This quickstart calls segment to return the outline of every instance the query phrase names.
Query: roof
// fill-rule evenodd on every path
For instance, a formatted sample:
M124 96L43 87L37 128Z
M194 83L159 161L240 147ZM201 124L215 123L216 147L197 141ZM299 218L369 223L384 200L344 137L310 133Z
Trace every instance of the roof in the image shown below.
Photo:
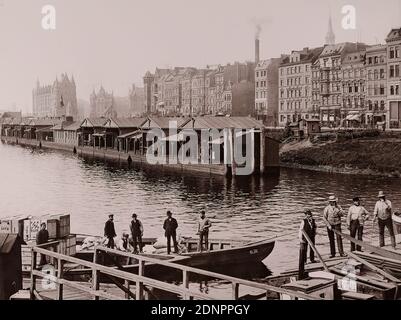
M0 234L0 254L9 254L12 250L17 241L21 241L18 239L20 239L18 235L16 234Z
M397 40L401 40L401 28L395 28L391 30L386 39L386 42L397 41Z
M81 123L80 127L103 127L107 120L106 118L87 118Z
M255 119L248 117L199 117L195 118L184 126L185 129L222 129L226 128L247 129L251 129L256 128L260 129L264 128L263 123Z
M75 131L79 130L81 126L81 122L74 121L76 122L69 122L56 124L52 129L52 130L59 131Z
M190 118L183 118L178 117L174 118L174 117L169 118L169 117L160 118L154 117L150 117L142 127L142 128L146 129L147 128L151 129L152 128L169 129L170 127L170 123L175 122L177 122L177 128L180 128L190 121Z
M284 57L282 60L281 66L286 66L302 64L312 62L312 63L322 54L323 48L324 47L320 47L316 48L311 48L313 49L305 48L304 50L300 51L293 51L293 53L297 53L301 56L299 61L291 62L291 57L289 56Z
M22 113L20 112L4 112L1 116L1 118L20 118L22 117Z
M145 118L111 118L106 122L105 127L109 127L126 128L139 128L145 123L147 119Z
M55 126L57 124L61 123L62 120L58 119L55 119L46 118L42 119L32 119L29 123L30 126L36 126L51 127Z
M326 45L323 50L321 54L321 57L329 56L333 56L340 55L344 53L347 53L359 51L366 49L366 44L362 43L356 43L344 42L346 43L341 43L333 45Z

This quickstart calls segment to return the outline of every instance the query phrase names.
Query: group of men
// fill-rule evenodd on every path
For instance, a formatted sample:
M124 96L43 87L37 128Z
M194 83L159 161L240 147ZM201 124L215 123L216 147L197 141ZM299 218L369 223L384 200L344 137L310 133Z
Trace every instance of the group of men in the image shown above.
M334 196L330 196L328 200L329 204L323 211L323 220L326 226L330 245L330 258L336 257L336 248L335 239L336 239L338 251L341 257L345 257L341 235L342 229L342 218L346 215L346 223L352 238L356 238L361 241L363 240L363 232L366 221L370 219L371 215L362 205L359 197L353 198L353 203L349 209L347 214L338 203L338 199ZM383 191L379 191L378 200L376 203L373 214L373 223L378 222L379 230L380 247L385 247L385 228L387 228L390 234L392 247L396 249L396 243L392 217L392 203L386 197ZM302 220L299 232L300 246L299 269L299 278L302 279L305 275L304 269L307 258L307 251L309 245L310 259L311 263L315 263L315 253L305 236L306 235L314 246L315 241L317 226L310 209L305 212L305 218ZM361 251L361 246L356 246L354 242L351 242L351 251Z
M116 248L119 250L129 252L132 246L134 254L143 253L143 244L142 240L144 231L143 224L138 218L136 214L132 214L132 220L130 223L131 238L128 233L124 232L121 238L116 245L114 239L117 236L114 224L114 215L109 213L109 219L106 221L104 229L104 235L107 240L107 248ZM173 216L172 211L167 211L167 218L164 220L163 227L167 241L167 254L171 254L171 243L173 241L174 253L178 254L179 252L177 237L178 222ZM198 247L199 251L203 251L203 245L204 243L207 251L208 249L208 241L209 231L212 225L210 219L207 218L205 211L201 211L198 223L198 227L199 243Z

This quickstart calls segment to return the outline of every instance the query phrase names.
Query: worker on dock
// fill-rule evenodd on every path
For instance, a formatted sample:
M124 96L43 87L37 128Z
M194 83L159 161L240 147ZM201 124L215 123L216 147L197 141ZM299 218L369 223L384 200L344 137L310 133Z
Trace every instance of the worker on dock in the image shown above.
M299 280L305 279L305 264L307 260L308 242L303 233L304 231L314 245L315 243L316 231L317 227L311 210L305 210L305 218L302 220L299 231L300 248L299 259ZM315 258L315 254L313 249L309 244L309 257L311 263L316 263Z
M209 235L209 231L212 225L210 219L206 217L206 213L203 209L200 214L200 217L198 221L198 227L199 243L198 248L201 253L203 250L203 242L205 243L205 247L207 252L209 249L208 241Z
M144 230L143 225L140 220L137 219L137 214L133 213L135 214L132 214L132 220L130 226L134 250L134 254L138 254L138 252L142 253L143 246L142 243L142 239ZM139 247L139 252L138 249L138 245Z
M117 250L124 252L131 252L131 247L129 241L129 234L125 232L123 232L121 237L117 244Z
M167 253L170 254L171 252L171 239L173 240L174 248L174 253L178 254L178 245L177 240L176 231L178 227L178 223L176 219L171 216L173 215L171 211L167 211L167 218L164 222L163 228L165 231L165 235L167 239Z
M49 240L49 233L47 229L46 223L42 222L44 223L41 223L41 228L39 232L37 233L36 238L36 244L39 246L44 244L48 242ZM39 266L43 266L47 264L46 256L42 254L40 256L40 261Z
M385 195L383 191L380 191L378 196L379 200L377 202L375 206L374 213L374 218L373 223L377 223L375 222L378 221L379 229L380 248L385 246L385 239L384 237L386 226L390 234L392 246L395 250L396 244L393 224L392 215L392 205L391 201L387 200Z
M117 236L115 231L114 222L114 216L113 214L109 214L109 219L106 221L104 231L104 235L107 239L108 240L107 245L107 247L113 249L115 246L114 238Z
M347 224L350 231L350 236L359 240L363 242L363 232L365 221L369 220L369 213L360 203L360 198L356 196L353 200L353 205L349 209L347 217ZM361 246L355 246L355 243L351 242L351 252L355 252L355 247L357 251L361 251Z
M330 258L334 258L336 254L335 239L335 235L334 230L341 232L341 226L342 222L341 219L343 215L344 217L344 212L342 208L338 204L338 199L334 196L329 196L329 204L324 210L323 214L323 218L326 224L330 245L330 250L331 254ZM339 253L341 257L346 257L343 250L343 246L342 239L340 235L336 234L337 244Z

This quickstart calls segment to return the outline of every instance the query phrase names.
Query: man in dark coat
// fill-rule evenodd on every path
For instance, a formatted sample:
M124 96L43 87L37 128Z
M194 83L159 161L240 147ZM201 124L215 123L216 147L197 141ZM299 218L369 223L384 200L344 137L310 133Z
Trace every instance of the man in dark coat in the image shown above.
M46 223L42 222L44 223L41 223L41 228L39 232L37 233L36 240L37 245L39 246L48 242L49 240L49 233L47 229L46 228ZM41 253L40 264L38 265L43 266L47 264L46 256L42 254Z
M314 254L312 247L308 245L308 242L303 233L304 231L311 241L314 246L315 242L316 232L317 227L311 211L307 210L305 213L305 219L302 220L299 231L300 248L299 261L299 280L303 280L305 277L305 264L307 260L307 254L308 246L310 247L309 252L310 250L310 259L311 263L315 263Z
M172 213L171 211L167 211L167 218L164 222L164 223L163 227L165 231L165 235L167 239L167 253L170 254L171 252L171 239L173 240L174 248L174 252L178 254L178 245L176 237L176 229L178 228L178 224L176 219L172 217Z
M142 243L143 231L143 226L140 220L137 219L137 215L133 213L132 218L132 220L130 226L130 230L131 230L134 252L136 255L138 252L138 245L139 247L139 252L143 253L142 252Z
M104 231L104 235L108 240L107 247L113 249L115 246L114 242L114 238L117 236L116 234L113 219L114 221L114 215L110 213L108 221L106 221Z

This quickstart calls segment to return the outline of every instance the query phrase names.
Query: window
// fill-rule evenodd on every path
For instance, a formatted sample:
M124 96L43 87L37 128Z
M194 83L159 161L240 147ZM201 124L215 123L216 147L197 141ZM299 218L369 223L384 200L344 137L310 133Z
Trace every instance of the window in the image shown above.
M395 90L394 92L394 86L390 86L390 95L394 95Z
M398 47L395 47L395 58L400 58L400 47L396 46Z
M385 78L385 70L384 69L380 69L380 78L383 79Z
M395 66L395 77L399 77L400 75L400 69L398 64L396 65Z
M395 68L393 64L391 67L390 65L390 78L393 78L395 75Z
M385 89L384 85L381 85L380 88L380 95L385 95Z
M396 48L392 47L390 49L389 57L390 59L394 59L395 55L395 49Z
M395 88L395 95L399 95L400 94L399 89L399 85L396 85Z
M259 72L256 72L256 77L259 77Z
M369 57L368 62L370 64L372 64L372 57Z

